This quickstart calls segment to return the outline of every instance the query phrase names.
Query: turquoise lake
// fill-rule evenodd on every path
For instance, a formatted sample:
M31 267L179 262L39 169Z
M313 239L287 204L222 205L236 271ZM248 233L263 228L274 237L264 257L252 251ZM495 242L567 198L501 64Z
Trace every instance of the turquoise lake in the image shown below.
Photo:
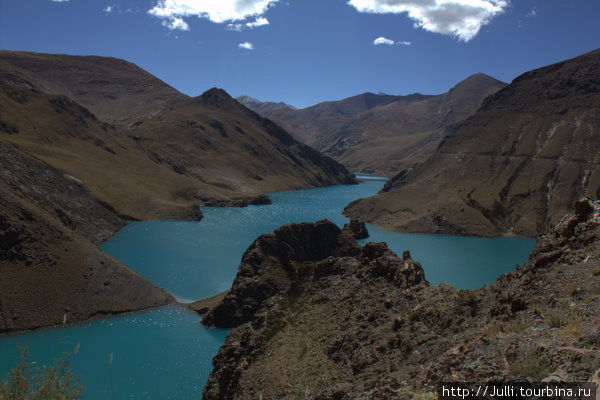
M16 363L17 345L27 343L35 361L41 365L68 351L73 352L79 343L79 350L72 358L73 368L82 378L86 391L84 398L93 400L114 399L200 399L203 386L212 368L211 361L227 334L226 330L204 328L200 323L200 316L180 306L169 306L155 310L109 318L73 326L18 335L0 337L0 375L4 375ZM234 277L243 252L261 234L270 232L284 224L295 222L308 222L327 218L341 226L348 220L340 213L348 203L358 198L372 196L384 185L385 179L363 176L366 180L361 184L276 193L269 194L274 204L241 208L203 207L204 219L198 222L178 221L132 222L102 246L104 250L184 302L211 296L229 288ZM524 263L535 243L534 239L456 237L436 235L392 233L368 224L371 237L362 241L385 241L397 254L409 248L414 259L422 262L426 278L434 285L444 282L460 288L471 289L493 282L500 274L511 271L517 263ZM113 362L108 364L112 352Z

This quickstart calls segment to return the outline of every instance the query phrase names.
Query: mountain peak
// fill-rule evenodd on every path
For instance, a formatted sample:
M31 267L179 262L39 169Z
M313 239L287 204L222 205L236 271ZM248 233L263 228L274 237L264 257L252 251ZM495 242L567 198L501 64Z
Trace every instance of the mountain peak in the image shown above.
M205 92L201 95L196 98L196 100L200 101L206 104L211 105L219 106L225 104L233 103L233 98L224 90L220 88L213 87Z

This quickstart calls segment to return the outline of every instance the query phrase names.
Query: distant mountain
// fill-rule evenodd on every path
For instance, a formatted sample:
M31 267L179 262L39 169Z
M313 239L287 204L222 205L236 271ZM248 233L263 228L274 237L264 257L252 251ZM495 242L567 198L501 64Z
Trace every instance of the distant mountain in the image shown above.
M542 232L565 214L575 199L581 196L597 199L600 195L600 49L581 56L523 74L506 87L487 99L475 114L457 126L443 141L430 159L413 169L402 171L375 197L354 202L347 207L344 214L400 231L487 235L514 234L532 236Z
M502 82L483 74L476 74L459 83L447 93L435 96L418 94L403 96L367 93L338 101L322 103L300 110L281 109L277 110L261 109L249 102L249 107L273 120L291 132L299 139L341 162L351 170L389 175L423 161L431 155L443 137L447 127L464 119L476 111L483 99L506 85Z
M254 98L247 96L240 96L236 98L239 103L259 113L275 111L282 110L295 110L296 108L283 102L277 102L279 103L271 102L262 102Z

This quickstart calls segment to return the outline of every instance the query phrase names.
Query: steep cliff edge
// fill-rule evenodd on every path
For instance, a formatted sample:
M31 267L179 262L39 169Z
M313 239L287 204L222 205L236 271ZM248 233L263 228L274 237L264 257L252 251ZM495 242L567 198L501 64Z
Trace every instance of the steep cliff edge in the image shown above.
M352 202L345 210L345 215L398 231L490 236L509 234L536 236L555 224L569 209L572 203L582 195L597 199L600 194L600 49L581 56L523 74L506 87L487 99L478 111L446 136L432 157L418 167L402 171L392 179L377 196Z
M260 238L247 252L234 288L237 304L253 303L252 310L244 320L228 320L228 324L241 324L231 331L213 362L214 367L204 391L204 399L249 399L266 398L346 399L433 398L437 383L446 380L474 382L495 379L522 379L540 380L548 377L568 381L587 381L600 366L600 207L595 202L595 211L587 201L576 204L576 214L565 218L546 234L540 237L529 262L502 276L492 285L470 291L456 289L448 285L430 286L424 278L422 268L405 252L401 260L382 243L369 243L359 250L350 235L337 231L336 242L343 241L352 252L341 257L330 253L314 253L311 257L293 258L293 281L267 298L256 299L256 291L248 288L260 288L270 280L267 270L280 271L278 249L269 249ZM215 308L207 322L215 321L223 310L225 316L232 315L232 308ZM299 240L292 240L285 247L307 249ZM281 228L286 231L299 229L293 225ZM314 228L303 228L310 232L318 232Z

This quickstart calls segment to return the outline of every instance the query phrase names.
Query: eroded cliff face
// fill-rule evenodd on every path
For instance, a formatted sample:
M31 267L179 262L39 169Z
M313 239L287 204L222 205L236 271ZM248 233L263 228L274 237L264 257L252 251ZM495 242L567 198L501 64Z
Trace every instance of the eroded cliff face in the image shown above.
M573 202L582 195L598 200L600 192L600 49L581 56L523 74L506 87L486 99L478 111L460 124L446 136L431 158L413 169L406 169L394 177L379 195L351 203L345 211L345 215L399 231L491 236L510 234L535 237L553 226L570 208Z
M426 281L421 267L406 251L401 260L382 243L368 243L358 251L340 256L322 254L293 261L295 274L288 275L288 285L267 298L259 298L247 320L232 330L213 361L214 367L204 391L204 399L279 399L300 397L310 399L380 399L421 397L435 398L436 385L443 380L476 381L525 378L537 381L548 377L569 381L586 381L600 366L600 226L588 201L577 204L576 214L565 218L539 240L529 262L502 276L493 284L474 291L460 290L444 284L432 288ZM270 280L265 270L280 271L278 257L271 258L272 250L259 244L260 238L246 254L253 254L260 246L262 256L245 258L254 267L241 267L244 277L235 280L248 282L248 286L260 287ZM256 292L239 290L244 285L238 285L237 295L247 304ZM339 232L338 238L356 249L352 238ZM311 251L294 238L286 245ZM212 313L214 321L220 311L218 307ZM290 225L283 230L298 229Z

